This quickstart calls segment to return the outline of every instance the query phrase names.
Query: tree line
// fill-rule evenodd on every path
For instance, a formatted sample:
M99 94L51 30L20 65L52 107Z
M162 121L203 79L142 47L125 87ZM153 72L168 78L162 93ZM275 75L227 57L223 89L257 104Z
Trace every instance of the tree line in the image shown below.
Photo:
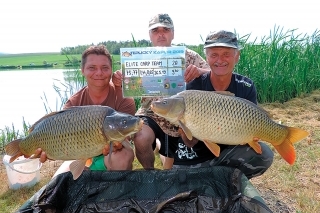
M139 40L137 41L133 39L132 41L118 41L120 42L114 41L107 41L99 42L98 45L102 44L106 46L110 53L110 54L115 55L120 55L120 48L142 47L151 47L152 45L150 41L143 39L144 40ZM80 45L73 47L67 47L61 48L61 49L60 53L64 55L71 55L82 54L82 52L90 46L95 44L91 43L93 44L84 45ZM187 45L183 43L179 44L174 44L172 45L181 46L187 46L188 48L200 53L204 52L198 50L203 50L203 45Z

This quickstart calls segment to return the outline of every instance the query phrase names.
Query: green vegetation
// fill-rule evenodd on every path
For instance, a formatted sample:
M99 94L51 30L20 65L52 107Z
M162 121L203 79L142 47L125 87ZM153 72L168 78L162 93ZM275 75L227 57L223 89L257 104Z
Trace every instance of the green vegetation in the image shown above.
M274 32L270 32L270 36L265 36L259 43L255 42L248 43L249 35L241 38L244 48L241 53L241 58L236 71L253 79L256 85L258 93L258 99L260 103L275 102L283 102L310 92L320 87L320 35L318 30L312 36L302 35L294 35L295 30L289 30L284 33L282 29L275 27Z
M105 45L108 49L111 55L119 55L120 53L120 48L137 47L147 47L151 46L151 42L144 39L143 40L135 41L134 37L132 36L133 41L119 41L121 42L113 41L106 41L100 42L96 45L101 45L99 44ZM79 45L75 47L69 47L61 48L61 54L81 54L86 48L90 46L91 45Z
M251 78L255 82L258 93L258 99L259 103L263 103L278 102L282 103L296 97L300 97L313 91L320 88L320 38L319 31L314 32L312 36L302 35L294 35L295 30L291 30L284 32L279 27L275 27L273 32L268 36L263 37L260 42L249 42L250 34L239 38L242 45L244 47L241 53L241 57L235 71ZM56 53L50 53L42 54L37 54L5 55L0 56L0 64L7 64L9 65L34 63L39 64L44 62L63 64L69 61L77 62L81 59L81 55L63 55ZM71 69L66 78L67 83L63 83L54 86L63 103L79 88L86 84L85 80L79 71L79 66L74 69ZM113 55L113 71L120 69L120 55ZM203 56L203 46L190 47ZM5 136L0 137L0 148L9 141ZM133 41L125 43L127 45L136 46L142 45L133 38L132 36ZM68 51L75 50L86 47L82 45L74 48L68 48ZM140 105L139 98L134 99L138 109ZM6 131L12 131L8 128L0 134L7 135ZM104 44L110 45L110 41ZM143 45L148 45L142 42Z
M305 35L294 35L295 30L289 30L285 32L278 27L275 27L269 36L263 37L260 42L249 42L251 35L246 35L239 38L240 42L244 48L241 52L241 57L235 71L251 78L255 82L258 92L258 99L259 103L263 103L278 102L282 103L293 98L298 97L320 88L320 38L319 31L314 32L311 36ZM78 65L67 73L66 79L67 83L62 83L59 86L55 85L55 89L64 103L75 90L86 84L85 80L79 71L79 63L81 59L81 54L70 55L57 53L37 53L33 54L0 55L0 64L13 65L18 64L23 65L32 63L39 64L45 62L62 64L69 63ZM114 48L120 44L126 47L149 46L151 45L144 40L140 41L136 41L132 35L132 41L122 42L116 44L112 41L99 43L107 45L108 49ZM76 47L63 48L61 52L69 53L82 51L90 45L80 45ZM112 55L113 67L114 71L120 69L120 55ZM197 46L187 46L204 56L203 45ZM139 101L136 97L137 109L139 106ZM62 91L69 91L63 94ZM76 87L72 86L76 83Z
M3 153L4 155L4 147L7 142L9 142L13 140L24 136L28 134L29 133L27 133L30 126L28 125L27 124L24 119L22 119L23 129L22 131L16 130L14 125L11 127L6 126L4 129L0 129L0 157Z

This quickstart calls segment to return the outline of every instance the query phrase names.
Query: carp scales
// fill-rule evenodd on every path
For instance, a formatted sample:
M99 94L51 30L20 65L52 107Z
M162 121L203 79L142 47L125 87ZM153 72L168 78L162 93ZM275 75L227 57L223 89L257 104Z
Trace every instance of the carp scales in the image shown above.
M57 160L77 160L71 163L70 168L74 179L77 179L81 174L86 164L91 163L91 158L100 155L105 145L110 145L110 142L122 142L126 137L135 133L141 129L143 122L140 118L124 113L117 112L112 108L106 106L94 105L88 106L79 106L71 107L67 109L51 113L43 117L33 124L29 130L29 134L24 138L18 139L8 143L5 147L6 153L11 156L10 163L20 156L25 155L33 157L32 155L37 148L41 148L46 154L48 159Z
M218 92L212 91L190 90L185 90L173 96L152 102L151 109L156 114L163 117L172 123L180 126L188 139L190 140L194 137L204 142L213 154L218 157L220 153L220 147L216 144L237 145L247 144L258 153L262 154L261 147L258 142L261 140L271 143L280 155L291 165L295 162L296 154L293 144L305 138L309 135L307 131L298 128L285 126L277 123L270 118L267 112L255 104L243 98L235 97L232 93L225 91Z

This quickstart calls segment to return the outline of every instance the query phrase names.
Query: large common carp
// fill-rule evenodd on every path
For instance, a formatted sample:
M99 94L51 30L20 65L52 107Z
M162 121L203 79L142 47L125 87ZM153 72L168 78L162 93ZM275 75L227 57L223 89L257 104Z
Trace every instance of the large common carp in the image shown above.
M103 147L113 141L122 142L128 136L140 130L143 122L140 118L124 113L120 113L109 107L97 105L91 105L89 106L83 106L73 107L46 115L39 120L30 128L29 133L25 138L14 140L5 146L6 153L11 156L10 162L14 161L17 157L24 155L31 156L37 148L41 148L46 152L48 159L59 160L76 160L69 166L75 180L81 175L87 160L102 153Z
M165 118L169 121L180 126L190 141L194 137L204 142L214 155L218 157L220 153L220 148L217 144L237 145L242 144L248 144L258 153L262 153L258 140L266 141L272 144L278 152L289 164L293 164L296 156L293 144L303 139L308 136L308 132L298 128L290 127L276 123L268 116L267 112L262 109L255 104L243 98L235 97L232 93L226 92L220 92L193 90L187 90L170 97L155 101L151 104L151 108L156 114Z

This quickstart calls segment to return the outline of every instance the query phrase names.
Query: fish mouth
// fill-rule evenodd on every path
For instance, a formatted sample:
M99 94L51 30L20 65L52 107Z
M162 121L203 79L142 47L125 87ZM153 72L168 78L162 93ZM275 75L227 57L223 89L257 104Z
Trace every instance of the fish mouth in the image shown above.
M162 109L159 107L157 107L157 103L155 102L154 102L150 104L150 109L154 112L156 113L158 111Z
M129 135L128 133L127 136L133 135L137 132L141 130L144 123L143 119L139 118L139 119L134 128ZM123 136L125 136L124 134Z
M150 105L150 109L156 114L160 116L166 114L166 110L164 110L160 107L162 106L160 106L156 103L151 103Z

